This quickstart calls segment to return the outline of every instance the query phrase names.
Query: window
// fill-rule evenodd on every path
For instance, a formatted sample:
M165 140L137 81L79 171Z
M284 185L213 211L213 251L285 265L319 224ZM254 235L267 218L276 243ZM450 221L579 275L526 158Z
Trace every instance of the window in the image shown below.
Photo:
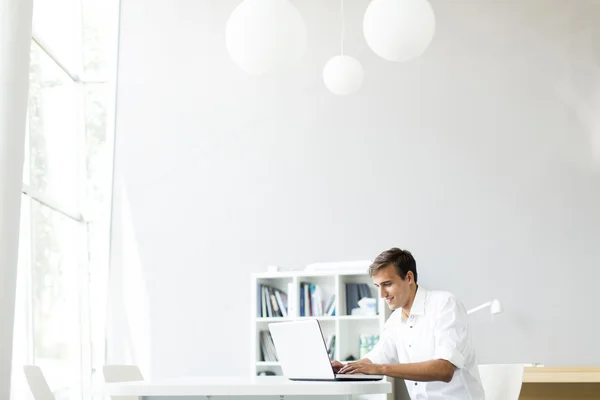
M31 45L30 84L24 171L14 344L14 374L22 374L22 364L35 364L41 367L57 400L91 399L90 386L102 380L101 367L104 363L111 191L112 183L116 60L119 0L34 0L33 39ZM23 386L24 381L15 377L11 396L13 400L30 398L29 389Z
M88 303L86 244L85 224L57 212L33 199L31 205L31 273L33 345L34 363L41 367L46 377L50 382L57 398L68 399L81 398L86 372L82 368L86 350L87 328L83 323Z
M80 85L71 79L35 41L31 46L30 65L30 92L28 113L29 169L29 185L39 193L48 196L73 212L81 208L81 192L79 175L82 171L80 162L82 143L85 137L80 122L83 108L79 97Z

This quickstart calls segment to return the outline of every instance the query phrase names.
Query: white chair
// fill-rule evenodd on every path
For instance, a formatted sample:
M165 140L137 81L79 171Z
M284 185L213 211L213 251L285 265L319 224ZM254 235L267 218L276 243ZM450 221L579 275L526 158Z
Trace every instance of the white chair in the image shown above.
M28 385L35 400L55 400L55 397L50 389L41 369L37 366L33 365L26 365L23 367L26 378Z
M134 365L105 365L103 368L103 373L106 383L128 382L133 381L143 381L144 378L138 366ZM115 400L138 400L138 397L134 396L113 396L112 399Z
M524 370L524 364L484 364L478 366L481 380L485 395L486 400L518 400L522 385Z

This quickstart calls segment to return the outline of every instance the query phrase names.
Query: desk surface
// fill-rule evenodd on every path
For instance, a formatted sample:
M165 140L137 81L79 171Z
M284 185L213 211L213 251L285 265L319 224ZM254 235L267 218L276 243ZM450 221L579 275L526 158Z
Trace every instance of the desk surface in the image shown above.
M524 372L523 381L525 383L600 383L600 367L526 367Z
M252 396L285 395L342 395L391 393L392 389L391 383L385 380L360 382L325 382L311 381L295 382L283 377L191 377L187 378L167 379L162 380L116 383L103 385L102 394L112 396L234 396L243 395Z

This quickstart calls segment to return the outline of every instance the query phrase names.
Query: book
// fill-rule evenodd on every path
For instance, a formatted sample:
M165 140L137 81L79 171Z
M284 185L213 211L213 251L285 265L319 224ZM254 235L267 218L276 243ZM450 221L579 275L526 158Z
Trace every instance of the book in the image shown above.
M258 284L257 287L257 317L284 317L288 316L288 297L285 291L266 285Z

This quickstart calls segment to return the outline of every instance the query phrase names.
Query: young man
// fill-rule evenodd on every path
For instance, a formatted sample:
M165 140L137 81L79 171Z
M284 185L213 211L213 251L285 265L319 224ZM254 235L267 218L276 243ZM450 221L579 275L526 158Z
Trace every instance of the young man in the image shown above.
M349 373L378 374L404 379L411 399L448 400L484 400L484 393L480 381L475 353L472 347L466 312L462 304L450 293L442 291L430 291L417 284L416 262L410 252L395 247L380 254L369 268L369 274L378 288L380 297L385 299L390 309L395 310L389 318L379 341L373 349L361 360L343 365L338 361L332 361L333 368L340 373Z

